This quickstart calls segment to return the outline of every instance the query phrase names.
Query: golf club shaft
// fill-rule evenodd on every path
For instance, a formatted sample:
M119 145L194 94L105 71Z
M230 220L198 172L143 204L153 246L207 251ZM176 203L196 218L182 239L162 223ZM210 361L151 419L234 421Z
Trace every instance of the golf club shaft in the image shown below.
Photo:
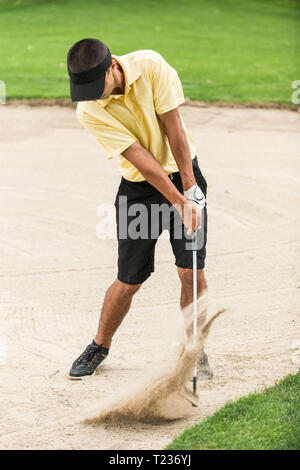
M197 337L197 250L193 250L193 314L194 312L193 326L194 340L196 345ZM197 387L197 367L195 363L194 367L193 382L193 392L196 393Z

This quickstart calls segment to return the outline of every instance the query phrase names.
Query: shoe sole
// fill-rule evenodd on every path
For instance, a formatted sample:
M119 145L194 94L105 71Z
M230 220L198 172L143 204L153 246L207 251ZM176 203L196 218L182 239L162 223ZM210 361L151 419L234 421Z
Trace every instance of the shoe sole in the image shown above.
M94 376L95 375L97 370L100 366L101 366L102 362L95 370L92 374L89 375L85 375L77 377L72 376L68 375L68 378L71 380L82 380L86 378L90 378Z

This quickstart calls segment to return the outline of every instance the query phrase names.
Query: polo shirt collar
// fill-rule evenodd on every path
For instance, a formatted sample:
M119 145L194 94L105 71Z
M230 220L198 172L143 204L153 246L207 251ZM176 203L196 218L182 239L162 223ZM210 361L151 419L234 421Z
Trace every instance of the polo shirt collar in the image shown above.
M128 61L125 57L120 57L112 54L112 58L115 58L120 64L124 73L125 79L125 95L127 94L131 87L132 83L133 83L138 79L141 74L141 72L136 66L134 63ZM110 97L104 100L98 100L98 103L105 107L112 99L116 99L123 95L111 95Z

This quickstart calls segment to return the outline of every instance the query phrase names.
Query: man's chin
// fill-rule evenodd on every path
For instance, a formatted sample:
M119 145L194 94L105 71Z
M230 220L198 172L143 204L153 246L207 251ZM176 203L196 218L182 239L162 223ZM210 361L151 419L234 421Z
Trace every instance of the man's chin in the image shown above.
M110 94L106 93L107 94L103 94L101 97L101 98L98 99L103 100L109 98Z

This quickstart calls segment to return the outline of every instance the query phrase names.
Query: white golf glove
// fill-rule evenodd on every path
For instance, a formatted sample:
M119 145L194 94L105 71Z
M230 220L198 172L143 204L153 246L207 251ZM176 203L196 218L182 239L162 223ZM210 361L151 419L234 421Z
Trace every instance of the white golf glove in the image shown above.
M206 200L204 194L200 188L197 184L194 184L193 186L183 192L184 196L191 202L193 202L201 211L205 206Z

